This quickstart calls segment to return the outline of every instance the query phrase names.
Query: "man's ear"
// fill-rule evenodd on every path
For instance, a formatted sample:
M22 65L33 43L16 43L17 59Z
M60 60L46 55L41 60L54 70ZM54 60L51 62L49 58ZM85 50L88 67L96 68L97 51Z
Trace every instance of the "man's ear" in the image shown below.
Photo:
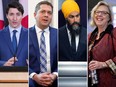
M36 17L36 12L34 12L34 17Z

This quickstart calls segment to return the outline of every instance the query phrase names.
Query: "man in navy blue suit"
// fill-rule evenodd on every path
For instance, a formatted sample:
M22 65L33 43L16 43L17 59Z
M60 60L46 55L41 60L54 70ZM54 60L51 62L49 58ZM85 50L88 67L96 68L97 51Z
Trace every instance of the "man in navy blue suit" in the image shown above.
M63 13L66 20L66 25L60 28L59 31L59 60L62 61L86 61L87 59L87 32L86 28L83 27L80 23L80 9L77 3L73 0L67 0L63 2L62 7L61 9Z
M42 1L38 3L35 8L34 16L36 20L36 25L29 29L29 77L30 75L29 83L29 87L57 87L57 74L58 76L57 69L57 29L54 28L49 26L49 25L51 22L53 14L53 7L51 3L47 1ZM44 40L43 38L44 36ZM43 44L44 42L44 46ZM44 62L44 66L43 64ZM44 59L41 59L42 58Z
M8 20L9 24L9 25L2 30L0 32L0 66L27 66L27 62L26 60L28 57L28 33L27 28L26 30L23 26L22 28L21 21L23 17L24 10L22 5L18 2L12 2L8 4L6 11L6 16ZM15 35L14 33L15 31Z

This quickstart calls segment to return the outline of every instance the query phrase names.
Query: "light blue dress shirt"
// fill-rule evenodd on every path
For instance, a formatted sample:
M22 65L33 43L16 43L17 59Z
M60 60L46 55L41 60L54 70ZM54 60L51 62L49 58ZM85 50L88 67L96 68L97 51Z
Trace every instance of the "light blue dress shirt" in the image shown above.
M17 41L17 45L18 47L20 36L22 26L21 25L17 28L12 28L9 24L9 28L11 40L12 42L13 31L14 29L17 30L16 35Z

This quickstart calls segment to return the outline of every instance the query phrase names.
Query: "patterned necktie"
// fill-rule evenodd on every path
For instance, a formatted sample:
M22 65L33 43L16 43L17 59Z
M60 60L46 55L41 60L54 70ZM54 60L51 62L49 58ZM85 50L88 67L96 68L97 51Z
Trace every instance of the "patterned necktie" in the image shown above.
M75 36L75 32L72 32L71 37L71 46L74 51L75 53L76 51L76 45Z
M47 58L46 60L47 56L46 49L45 41L44 32L46 31L42 31L42 33L40 39L40 67L41 73L47 72Z
M16 55L17 47L17 41L16 34L17 30L13 30L13 33L12 42L14 50L14 55Z

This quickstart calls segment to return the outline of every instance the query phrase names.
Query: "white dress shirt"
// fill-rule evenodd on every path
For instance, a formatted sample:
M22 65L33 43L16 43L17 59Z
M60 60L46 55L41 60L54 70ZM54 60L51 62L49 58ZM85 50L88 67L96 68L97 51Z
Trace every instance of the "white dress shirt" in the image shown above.
M51 72L50 63L50 42L49 38L50 36L49 27L45 29L44 30L45 43L46 47L47 59L47 72ZM40 48L40 38L42 33L42 29L38 28L35 24L35 28L37 36L39 46Z

